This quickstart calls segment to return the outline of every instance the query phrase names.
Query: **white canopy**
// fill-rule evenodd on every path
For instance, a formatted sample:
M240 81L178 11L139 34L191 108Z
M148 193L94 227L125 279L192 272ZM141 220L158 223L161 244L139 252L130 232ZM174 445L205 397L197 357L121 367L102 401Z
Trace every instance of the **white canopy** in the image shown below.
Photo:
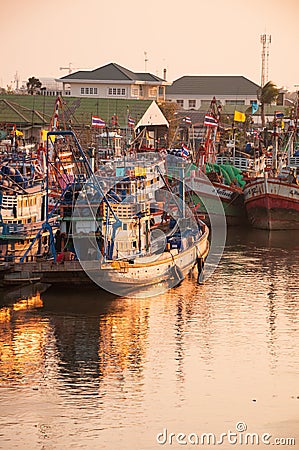
M135 129L136 129L142 126L146 127L147 126L151 126L164 125L168 127L169 127L169 124L162 112L155 101L153 101L140 120L135 127Z

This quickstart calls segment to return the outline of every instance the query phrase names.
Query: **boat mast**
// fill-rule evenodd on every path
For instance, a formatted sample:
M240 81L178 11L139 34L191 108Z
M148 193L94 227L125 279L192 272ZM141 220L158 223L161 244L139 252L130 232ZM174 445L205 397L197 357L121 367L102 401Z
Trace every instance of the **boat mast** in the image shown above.
M291 156L295 155L294 154L294 142L296 138L297 140L298 126L299 108L299 89L297 92L296 104L295 107L296 107L295 112L295 120L293 134L292 144L293 148L292 151L293 151Z
M210 104L210 110L209 114L217 121L217 126L207 126L206 137L204 146L205 152L205 157L206 161L204 161L212 164L215 163L216 158L215 151L215 144L220 115L221 105L217 106L217 104L216 97L214 96ZM213 136L212 133L212 127L213 129Z
M277 111L275 111L274 114L273 126L274 144L272 154L272 170L276 175L277 169L277 162L278 146L278 142L277 123L277 118L276 120Z

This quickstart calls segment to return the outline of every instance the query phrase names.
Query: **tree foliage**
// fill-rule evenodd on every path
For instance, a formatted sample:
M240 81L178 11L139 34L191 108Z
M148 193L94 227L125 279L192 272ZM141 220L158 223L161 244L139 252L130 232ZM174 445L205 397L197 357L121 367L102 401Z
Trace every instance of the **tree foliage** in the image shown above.
M172 141L174 137L178 123L177 117L178 106L176 103L172 102L164 102L159 104L159 106L162 112L169 124L167 143L168 147Z
M261 116L262 126L265 127L265 105L269 105L274 102L277 98L279 93L279 88L271 81L269 81L259 90L258 95L261 107Z
M28 82L26 83L27 87L27 90L28 94L33 95L39 92L42 86L42 84L39 79L38 79L33 76L28 78Z

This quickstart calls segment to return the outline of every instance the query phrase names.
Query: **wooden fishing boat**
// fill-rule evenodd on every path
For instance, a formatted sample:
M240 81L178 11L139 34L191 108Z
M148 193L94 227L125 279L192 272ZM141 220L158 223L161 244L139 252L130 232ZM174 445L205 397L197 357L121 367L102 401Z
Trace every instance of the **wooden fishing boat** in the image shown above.
M290 130L289 142L287 151L289 164L287 168L279 167L278 160L278 140L279 134L277 130L277 114L275 114L273 124L275 140L272 158L272 169L270 173L265 173L263 177L254 178L247 183L244 189L244 193L245 203L249 219L253 227L270 230L299 229L299 195L298 166L291 167L290 163L296 164L297 160L294 150L294 142L297 136L298 106L297 107L297 118L295 122L295 127Z
M217 153L215 146L217 131L219 125L221 108L217 104L215 97L211 101L210 109L205 118L206 134L204 144L199 150L196 159L196 166L186 178L187 188L190 192L190 196L198 214L207 216L205 220L210 222L212 216L223 225L222 216L225 215L227 225L239 225L247 222L247 218L243 195L243 186L245 183L242 179L242 171L231 164L216 164Z
M46 190L44 186L42 172L36 159L29 156L25 159L20 160L16 159L7 162L3 162L0 167L0 245L3 259L7 262L14 262L19 261L25 250L30 244L41 227L45 219L46 203ZM32 249L31 256L38 254L42 254L47 251L49 244L49 231L44 231ZM22 166L22 173L18 170Z
M299 229L299 187L298 182L293 183L289 180L276 177L266 177L251 180L244 189L245 203L247 209L249 220L253 227L270 230ZM295 181L297 177L292 175Z

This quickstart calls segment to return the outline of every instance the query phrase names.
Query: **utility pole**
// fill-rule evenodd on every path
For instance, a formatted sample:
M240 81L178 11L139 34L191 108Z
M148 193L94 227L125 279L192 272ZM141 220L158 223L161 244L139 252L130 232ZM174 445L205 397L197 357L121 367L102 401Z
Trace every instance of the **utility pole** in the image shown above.
M268 71L269 51L269 46L271 43L271 35L268 35L264 34L260 36L260 41L262 45L262 52L261 56L262 60L261 75L261 87L262 89L267 82L268 80Z

